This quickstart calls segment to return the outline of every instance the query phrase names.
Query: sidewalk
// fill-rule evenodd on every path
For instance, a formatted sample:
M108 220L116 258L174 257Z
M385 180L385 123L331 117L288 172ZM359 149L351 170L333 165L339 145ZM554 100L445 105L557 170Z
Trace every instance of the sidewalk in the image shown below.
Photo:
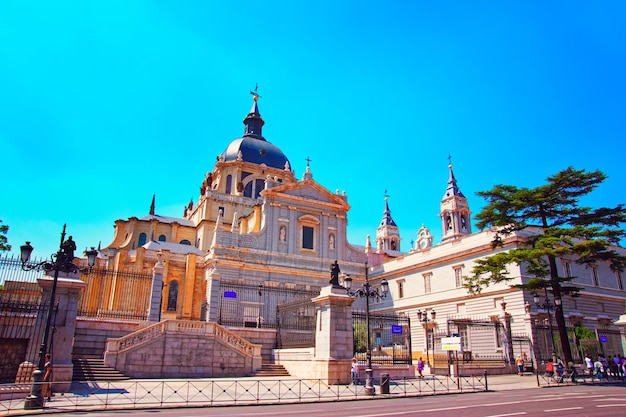
M241 378L149 380L132 380L108 382L74 383L70 392L56 394L43 410L23 410L24 398L0 401L0 415L31 415L81 411L139 409L174 407L197 407L270 404L327 401L357 400L373 399L364 393L364 385L327 385L317 380L281 379L270 377L243 377ZM486 381L483 375L472 377L465 377L460 379L427 375L424 379L392 380L389 388L390 394L381 394L381 387L376 385L376 398L435 395L442 393L464 393L485 391L485 384L488 391L499 391L538 388L536 374L529 373L522 376L516 375L488 375Z

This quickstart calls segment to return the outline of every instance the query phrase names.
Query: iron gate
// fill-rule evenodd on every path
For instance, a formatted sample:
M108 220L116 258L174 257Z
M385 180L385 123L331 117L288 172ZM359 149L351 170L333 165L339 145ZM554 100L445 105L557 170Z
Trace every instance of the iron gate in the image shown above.
M11 383L15 381L19 365L26 361L36 364L38 363L39 350L42 338L49 306L49 300L43 300L38 303L32 303L0 298L0 383ZM52 346L54 331L54 323L58 304L53 312L51 334L47 351Z

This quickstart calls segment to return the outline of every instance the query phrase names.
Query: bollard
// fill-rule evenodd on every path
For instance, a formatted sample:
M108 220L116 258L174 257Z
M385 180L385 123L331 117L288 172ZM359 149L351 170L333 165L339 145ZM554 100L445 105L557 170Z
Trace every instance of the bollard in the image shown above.
M380 390L381 394L389 394L390 392L390 378L388 373L381 373L380 382Z
M485 391L488 391L488 386L487 375L487 371L486 368L483 372L484 379L485 383Z

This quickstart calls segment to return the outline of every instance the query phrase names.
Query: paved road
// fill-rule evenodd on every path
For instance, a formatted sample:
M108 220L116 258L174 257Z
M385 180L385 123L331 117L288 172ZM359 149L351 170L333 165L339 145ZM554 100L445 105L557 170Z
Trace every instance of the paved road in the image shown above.
M11 415L23 415L45 413L63 413L72 415L85 414L71 410L89 410L89 415L104 409L128 412L141 408L137 415L145 415L151 409L160 407L158 412L173 416L203 414L209 411L206 407L199 410L190 407L212 405L210 415L219 415L228 410L227 414L232 415L235 410L242 415L262 415L277 403L279 398L287 400L279 402L297 402L297 397L309 402L308 407L314 407L305 411L295 411L293 415L304 413L315 415L330 413L334 415L359 415L358 409L370 410L362 415L374 416L393 407L399 407L396 415L411 415L415 408L401 408L406 404L419 405L422 412L443 413L459 417L459 413L451 409L446 411L453 399L462 399L471 405L475 398L488 398L494 402L492 410L507 412L512 408L518 410L525 401L536 411L551 401L518 400L514 403L503 402L503 398L523 397L525 392L536 391L540 393L528 394L529 398L540 395L550 395L555 405L559 401L553 395L563 395L571 389L598 389L608 393L608 388L597 385L547 388L538 389L536 376L529 374L524 376L512 375L488 376L488 393L468 395L452 394L431 396L434 388L439 393L446 392L436 380L427 378L416 383L424 395L403 399L400 391L401 386L392 387L391 397L397 397L391 402L378 395L374 401L363 393L363 386L318 386L297 380L266 378L245 378L210 380L139 380L121 381L98 386L97 390L82 394L78 392L56 395L44 410L23 410L23 400L17 400L11 404L0 404L5 407L0 414ZM483 406L484 399L471 406L463 405L463 417L469 417ZM292 405L283 404L270 413L276 415L289 415ZM548 409L568 408L567 403L562 404L557 406L550 403ZM238 406L246 403L264 406L260 408ZM216 406L232 404L235 397L235 405L224 408ZM575 415L575 410L567 411L567 417ZM171 414L185 407L189 407L177 414ZM372 411L376 407L383 407L380 411ZM355 399L361 399L370 401L349 401ZM293 393L295 400L288 400ZM340 410L346 410L341 414L335 414ZM481 413L476 416L492 415ZM482 381L481 390L484 386L484 377ZM330 402L323 404L320 399ZM205 398L212 398L210 403Z
M144 416L148 414L164 417L180 417L209 415L213 417L260 417L321 416L346 417L400 417L404 416L439 417L497 417L524 416L528 417L547 416L588 417L593 416L614 417L626 415L626 397L624 393L624 387L584 385L552 388L537 388L468 394L456 394L435 396L324 403L319 403L251 406L238 406L203 408L136 410L124 410L124 417ZM112 412L89 412L90 417L113 417ZM69 416L86 414L85 413L63 413Z

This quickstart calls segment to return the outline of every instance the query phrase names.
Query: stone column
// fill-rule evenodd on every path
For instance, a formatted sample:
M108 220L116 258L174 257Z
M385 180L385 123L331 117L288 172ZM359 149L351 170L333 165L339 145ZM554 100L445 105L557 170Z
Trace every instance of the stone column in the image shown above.
M68 392L72 381L73 365L71 360L76 323L78 299L81 290L86 287L86 283L80 280L77 274L65 274L61 272L58 277L57 282L55 307L58 302L58 310L53 318L50 337L50 352L53 366L52 370L53 392ZM50 299L54 278L47 275L37 281L42 288L44 301Z
M220 275L215 266L215 265L205 272L206 288L205 300L206 312L204 321L209 322L218 322L219 320L218 313L219 315L219 303L221 295L220 276Z
M312 368L312 378L324 380L329 384L349 384L351 380L351 361L353 354L352 302L355 300L347 295L345 289L330 285L322 288L320 295L312 300L316 307L317 312L316 321L315 347L314 362Z
M163 261L163 254L160 250L157 254L157 262L153 268L153 274L149 309L148 314L148 322L156 322L160 321L162 305L163 280L163 276L165 268Z

